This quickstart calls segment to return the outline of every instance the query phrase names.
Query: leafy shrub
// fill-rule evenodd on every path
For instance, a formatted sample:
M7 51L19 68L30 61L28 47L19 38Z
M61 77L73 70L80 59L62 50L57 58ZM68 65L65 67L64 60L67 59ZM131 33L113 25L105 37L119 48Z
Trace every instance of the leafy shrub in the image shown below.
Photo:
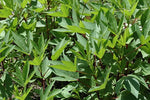
M135 100L150 100L150 94L149 89L150 82L149 78L150 72L150 8L150 0L0 0L0 65L1 71L0 76L0 99L7 100L30 100L34 99L47 100L59 99L78 100L128 100L126 99Z

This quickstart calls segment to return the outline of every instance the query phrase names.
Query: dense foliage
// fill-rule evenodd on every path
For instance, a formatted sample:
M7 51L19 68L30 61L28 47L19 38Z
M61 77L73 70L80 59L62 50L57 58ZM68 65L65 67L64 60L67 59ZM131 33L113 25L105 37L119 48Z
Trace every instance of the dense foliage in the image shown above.
M0 99L3 100L54 100L110 100L150 100L150 0L0 0L0 76Z

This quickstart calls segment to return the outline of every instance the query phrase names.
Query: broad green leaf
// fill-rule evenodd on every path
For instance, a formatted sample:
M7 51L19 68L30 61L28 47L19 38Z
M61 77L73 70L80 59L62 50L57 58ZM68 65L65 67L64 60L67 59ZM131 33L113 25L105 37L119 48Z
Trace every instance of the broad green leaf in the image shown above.
M11 14L12 16L12 10L6 7L2 9L0 9L0 18L8 18Z
M115 89L115 91L118 95L119 94L123 85L125 77L122 77L121 79L117 81Z
M45 0L37 0L42 4L44 4L48 1Z
M90 0L83 0L84 3L86 3Z
M113 32L117 33L118 32L117 29L117 22L115 17L109 10L106 15L107 15L109 23L109 26L112 31L113 29Z
M138 99L134 97L131 93L127 91L123 91L120 95L116 100L136 100Z
M47 15L48 15L56 17L58 16L59 17L67 17L67 16L60 12L48 12Z
M142 85L148 89L149 88L144 79L145 78L143 78L140 76L138 76L130 74L131 75L127 75L129 76L137 79Z
M76 4L75 0L73 2L72 13L73 23L74 21L75 25L78 25L79 24L78 15L77 11Z
M12 26L13 24L13 27L17 26L18 20L17 16L13 21Z
M119 22L118 30L118 34L120 34L122 29L125 18L124 14Z
M50 65L50 67L51 67L63 70L67 71L76 72L76 65L70 61L62 61L63 64L57 65Z
M24 94L20 94L18 93L18 95L15 95L15 98L20 100L25 100L31 90L32 90L33 86L30 87L27 90ZM16 88L18 88L16 87ZM16 89L18 91L18 90Z
M51 74L52 70L50 69L49 68L50 63L47 57L43 60L43 61L40 66L41 67L42 77L43 75L45 79L46 78Z
M30 29L36 25L36 22L30 23L31 24L27 24L24 22L23 21L22 26L26 29Z
M63 77L59 76L61 77L56 77L50 78L53 80L62 82L67 81L76 81L78 79L71 77L69 77L65 76L67 77Z
M14 1L12 0L3 0L1 1L5 1L7 7L12 8L13 8Z
M22 73L24 81L25 83L25 81L28 77L29 71L29 62L27 61L23 68L23 73Z
M22 36L16 33L12 32L14 39L14 41L21 50L21 51L26 52L28 52L28 48L26 43L25 42L25 38Z
M14 45L10 45L9 48L6 49L5 52L3 52L5 56L9 56L7 55L16 47Z
M65 77L68 76L69 77L70 75L73 75L74 76L76 73L73 72L68 72L69 71L59 70L59 69L53 69L54 73L57 74L58 76L65 76ZM50 63L51 65L65 65L61 61L50 61ZM77 60L77 57L75 57L75 59L74 59L74 65L73 62L70 61L66 61L67 62L71 65L73 66L76 67L77 65L76 63L78 62L76 60ZM64 61L65 62L65 61ZM71 67L71 66L70 66Z
M0 53L7 49L9 47L5 46L7 47L0 48Z
M17 65L16 72L13 73L13 75L16 76L11 78L17 83L22 86L24 86L24 81L21 71L18 67Z
M51 90L53 85L54 85L55 81L53 81L50 85L49 84L45 90L44 92L43 89L41 90L40 95L40 99L43 100L48 100L48 96Z
M47 14L48 15L56 17L68 17L69 13L69 8L72 8L70 6L63 4L62 4L60 8L62 10L59 12L53 12L55 11L46 12Z
M25 8L28 2L29 2L30 4L31 0L23 0L22 4L21 2L21 7L24 8Z
M85 33L89 33L89 35L91 31L87 29L79 27L80 26L74 26L68 25L67 28L68 29L72 31L74 33L75 32L85 34Z
M150 47L146 46L142 46L141 49L148 54L150 54Z
M77 58L81 59L86 61L85 57L83 57L80 53L75 51L76 50L71 50L72 53L76 56L77 56Z
M29 31L27 31L27 42L28 50L29 54L31 54L33 46L31 42L33 39L33 33Z
M34 49L35 50L37 54L41 54L40 51L40 49L38 45L33 41L31 41L32 45L33 45Z
M119 35L116 35L113 39L112 44L111 41L110 42L109 40L107 45L112 48L114 48L115 47L118 40Z
M106 49L107 48L101 47L98 53L99 54L95 54L101 59L105 53Z
M40 65L44 57L42 56L35 56L33 60L28 62L30 63L28 64L35 65Z
M130 77L127 77L125 81L124 82L125 88L129 91L137 98L138 98L139 93L140 89L140 85L138 80L134 78Z
M1 62L5 59L5 55L4 57L0 57L0 62Z
M33 11L38 12L38 13L44 10L45 9L44 5L42 8L37 8L33 9Z
M85 27L82 21L79 22L79 27L84 28L85 28Z
M150 19L148 19L145 23L143 27L143 29L144 37L147 38L149 34L148 34L150 30Z
M66 47L69 43L69 41L66 42L62 41L61 42L60 44L62 45L59 45L60 48L57 49L55 53L51 56L52 60L57 60ZM63 42L64 44L61 43Z
M75 42L79 51L84 59L85 57L86 59L86 54L84 50L85 49L84 46L79 43L80 42Z
M143 76L147 76L150 75L149 69L150 71L150 65L149 64L145 64L145 66L139 66L142 68L142 72Z
M26 85L30 82L32 77L34 76L35 72L35 70L33 71L32 72L28 77L24 83L24 87L26 87Z
M38 21L36 24L36 27L45 27L46 25L44 24L46 23L42 21Z
M131 16L134 12L137 6L138 2L138 1L134 4L133 4L132 8L129 10L125 9L120 11L124 14L125 12L125 14L128 18L131 17Z
M6 27L6 25L4 25L4 27L3 25L1 29L0 27L0 35L2 32L2 30L3 32Z
M135 30L137 34L137 35L139 38L141 42L141 44L145 44L146 43L144 35L142 34L138 26L138 25L135 24L135 26L134 24Z
M148 19L149 21L150 15L150 9L147 9L144 13L145 14L142 14L141 20L141 24L143 27L145 23Z
M29 87L23 95L22 97L21 95L21 99L24 100L25 100L31 90L32 90L33 86L32 86L30 87Z
M97 91L104 89L105 89L106 86L108 81L109 81L109 77L111 70L111 68L110 68L108 69L107 70L106 76L104 82L104 83L99 86L97 86L90 88L88 92L92 92Z
M121 35L121 37L119 41L118 42L123 46L127 45L126 44L127 39L129 36L129 28L126 28L123 35Z
M62 89L55 89L51 91L49 95L47 100L51 100L52 99L58 94L62 92Z
M66 18L69 14L69 8L71 8L71 6L62 4L61 6L61 10L65 17L66 15Z
M61 28L56 28L58 29L53 29L53 31L60 32L69 32L69 33L73 31L67 29Z

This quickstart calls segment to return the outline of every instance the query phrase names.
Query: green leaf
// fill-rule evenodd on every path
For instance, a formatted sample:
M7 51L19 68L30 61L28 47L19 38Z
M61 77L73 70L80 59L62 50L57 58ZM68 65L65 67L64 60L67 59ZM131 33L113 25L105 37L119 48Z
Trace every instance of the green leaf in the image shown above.
M139 38L141 42L141 44L145 44L146 43L144 35L142 34L137 24L135 24L134 28L135 26L135 30L137 34L137 35Z
M58 29L53 29L53 31L60 32L69 32L69 33L73 31L63 28L56 28Z
M136 100L138 99L134 97L131 93L127 91L123 91L121 94L116 100Z
M107 44L108 46L108 41L105 39L103 39L99 41L100 45L98 52L97 54L96 52L96 56L97 56L101 59L104 55L106 50ZM99 44L98 43L98 45L99 45Z
M95 54L101 59L105 53L106 49L107 48L101 47L101 48L98 53L99 54Z
M5 55L4 57L0 57L0 63L5 59Z
M131 17L132 13L133 14L136 9L138 2L139 1L135 2L135 4L133 4L132 8L129 10L125 9L120 11L124 14L125 12L125 14L128 18Z
M30 29L36 25L36 22L30 23L31 24L27 24L24 22L23 21L22 26L26 29Z
M127 38L129 37L130 33L129 32L129 28L126 28L122 37L122 34L121 37L119 41L118 42L123 46L127 45L126 44Z
M122 78L118 80L116 84L115 91L117 94L117 96L120 92L124 82L125 78L126 77L122 77Z
M83 0L84 3L86 3L90 0Z
M46 12L47 14L48 15L56 17L68 17L69 13L69 8L72 8L70 6L63 4L62 4L60 8L62 10L59 12L53 12L55 11Z
M148 89L149 89L149 88L144 79L143 77L142 79L142 77L130 74L131 75L127 75L129 76L137 79L142 85Z
M62 92L62 89L55 89L51 91L49 95L47 100L51 100L52 99L58 94Z
M45 0L37 0L42 4L44 4L48 1Z
M4 0L1 2L5 1L7 7L12 8L13 8L14 1L12 0Z
M83 45L82 46L79 42L75 42L77 46L79 51L84 59L85 57L86 59L86 54L84 50L85 49ZM78 55L77 53L76 55Z
M0 9L0 18L8 18L11 14L12 16L12 10L6 7L2 9Z
M46 57L41 64L40 67L42 71L40 72L42 72L42 76L44 76L44 78L47 78L51 73L52 72L51 69L49 69L50 62L49 61L47 57Z
M148 19L149 21L150 15L150 9L147 9L144 13L143 15L142 13L141 22L141 23L143 27L145 23Z
M28 77L29 71L29 62L27 61L23 68L23 73L22 73L24 81L25 83L25 81Z
M123 15L119 23L118 30L118 34L120 34L122 29L125 18L125 16Z
M32 86L30 87L29 87L25 93L24 93L22 97L21 95L21 100L25 100L31 90L32 90L33 86Z
M24 8L25 8L28 2L31 2L31 0L23 0L22 4L21 2L21 7Z
M129 91L137 98L138 98L139 93L140 89L140 85L138 80L134 78L130 77L127 77L125 81L124 82L125 88Z
M112 48L114 48L115 47L118 40L119 35L116 35L113 39L112 44L109 40L107 45Z
M43 58L43 54L42 56L35 56L33 60L28 62L30 63L28 64L35 65L40 65L44 57Z
M109 23L109 26L111 30L113 30L114 33L117 33L117 22L115 17L109 10L106 15L107 15Z
M145 36L147 38L149 34L148 34L150 30L150 19L148 19L145 23L143 27L144 38Z
M88 92L92 92L97 91L104 89L105 89L106 86L108 81L109 81L109 75L111 71L111 68L107 69L106 75L104 83L99 86L97 86L90 88Z
M75 32L85 34L86 33L90 33L91 31L87 29L79 27L80 26L74 26L68 25L67 28L68 29L72 31L74 33Z
M20 49L20 51L28 53L28 48L26 43L25 42L25 38L22 36L16 33L12 32L14 39L14 41ZM18 50L19 50L19 49L18 48Z
M17 16L13 21L12 26L13 24L13 27L17 26L18 20Z
M18 67L17 65L16 72L13 73L15 77L12 77L13 80L19 84L19 85L24 86L24 81L21 71Z
M32 72L29 76L24 83L24 87L30 82L32 77L34 76L35 72L35 70L33 71Z
M76 70L76 65L70 61L62 61L63 64L56 65L52 65L49 67L51 67L63 70L67 71L76 72L77 68Z
M70 41L65 42L65 37L58 46L59 47L53 55L51 56L52 60L57 60L66 47L68 45Z
M41 90L40 95L40 99L43 100L49 100L48 97L49 94L51 89L52 89L53 84L54 86L55 81L53 81L50 85L49 84L45 90L44 92L43 89Z
M78 25L79 24L78 15L77 11L76 4L75 0L73 2L72 13L73 23L74 21L75 25Z
M6 25L4 25L4 27L3 25L1 29L0 27L0 35L2 32L2 30L3 32L6 27Z
M5 52L3 52L5 56L9 56L7 55L16 47L14 45L10 45L9 48L6 49Z
M9 47L5 46L7 47L0 48L0 53L7 49Z

